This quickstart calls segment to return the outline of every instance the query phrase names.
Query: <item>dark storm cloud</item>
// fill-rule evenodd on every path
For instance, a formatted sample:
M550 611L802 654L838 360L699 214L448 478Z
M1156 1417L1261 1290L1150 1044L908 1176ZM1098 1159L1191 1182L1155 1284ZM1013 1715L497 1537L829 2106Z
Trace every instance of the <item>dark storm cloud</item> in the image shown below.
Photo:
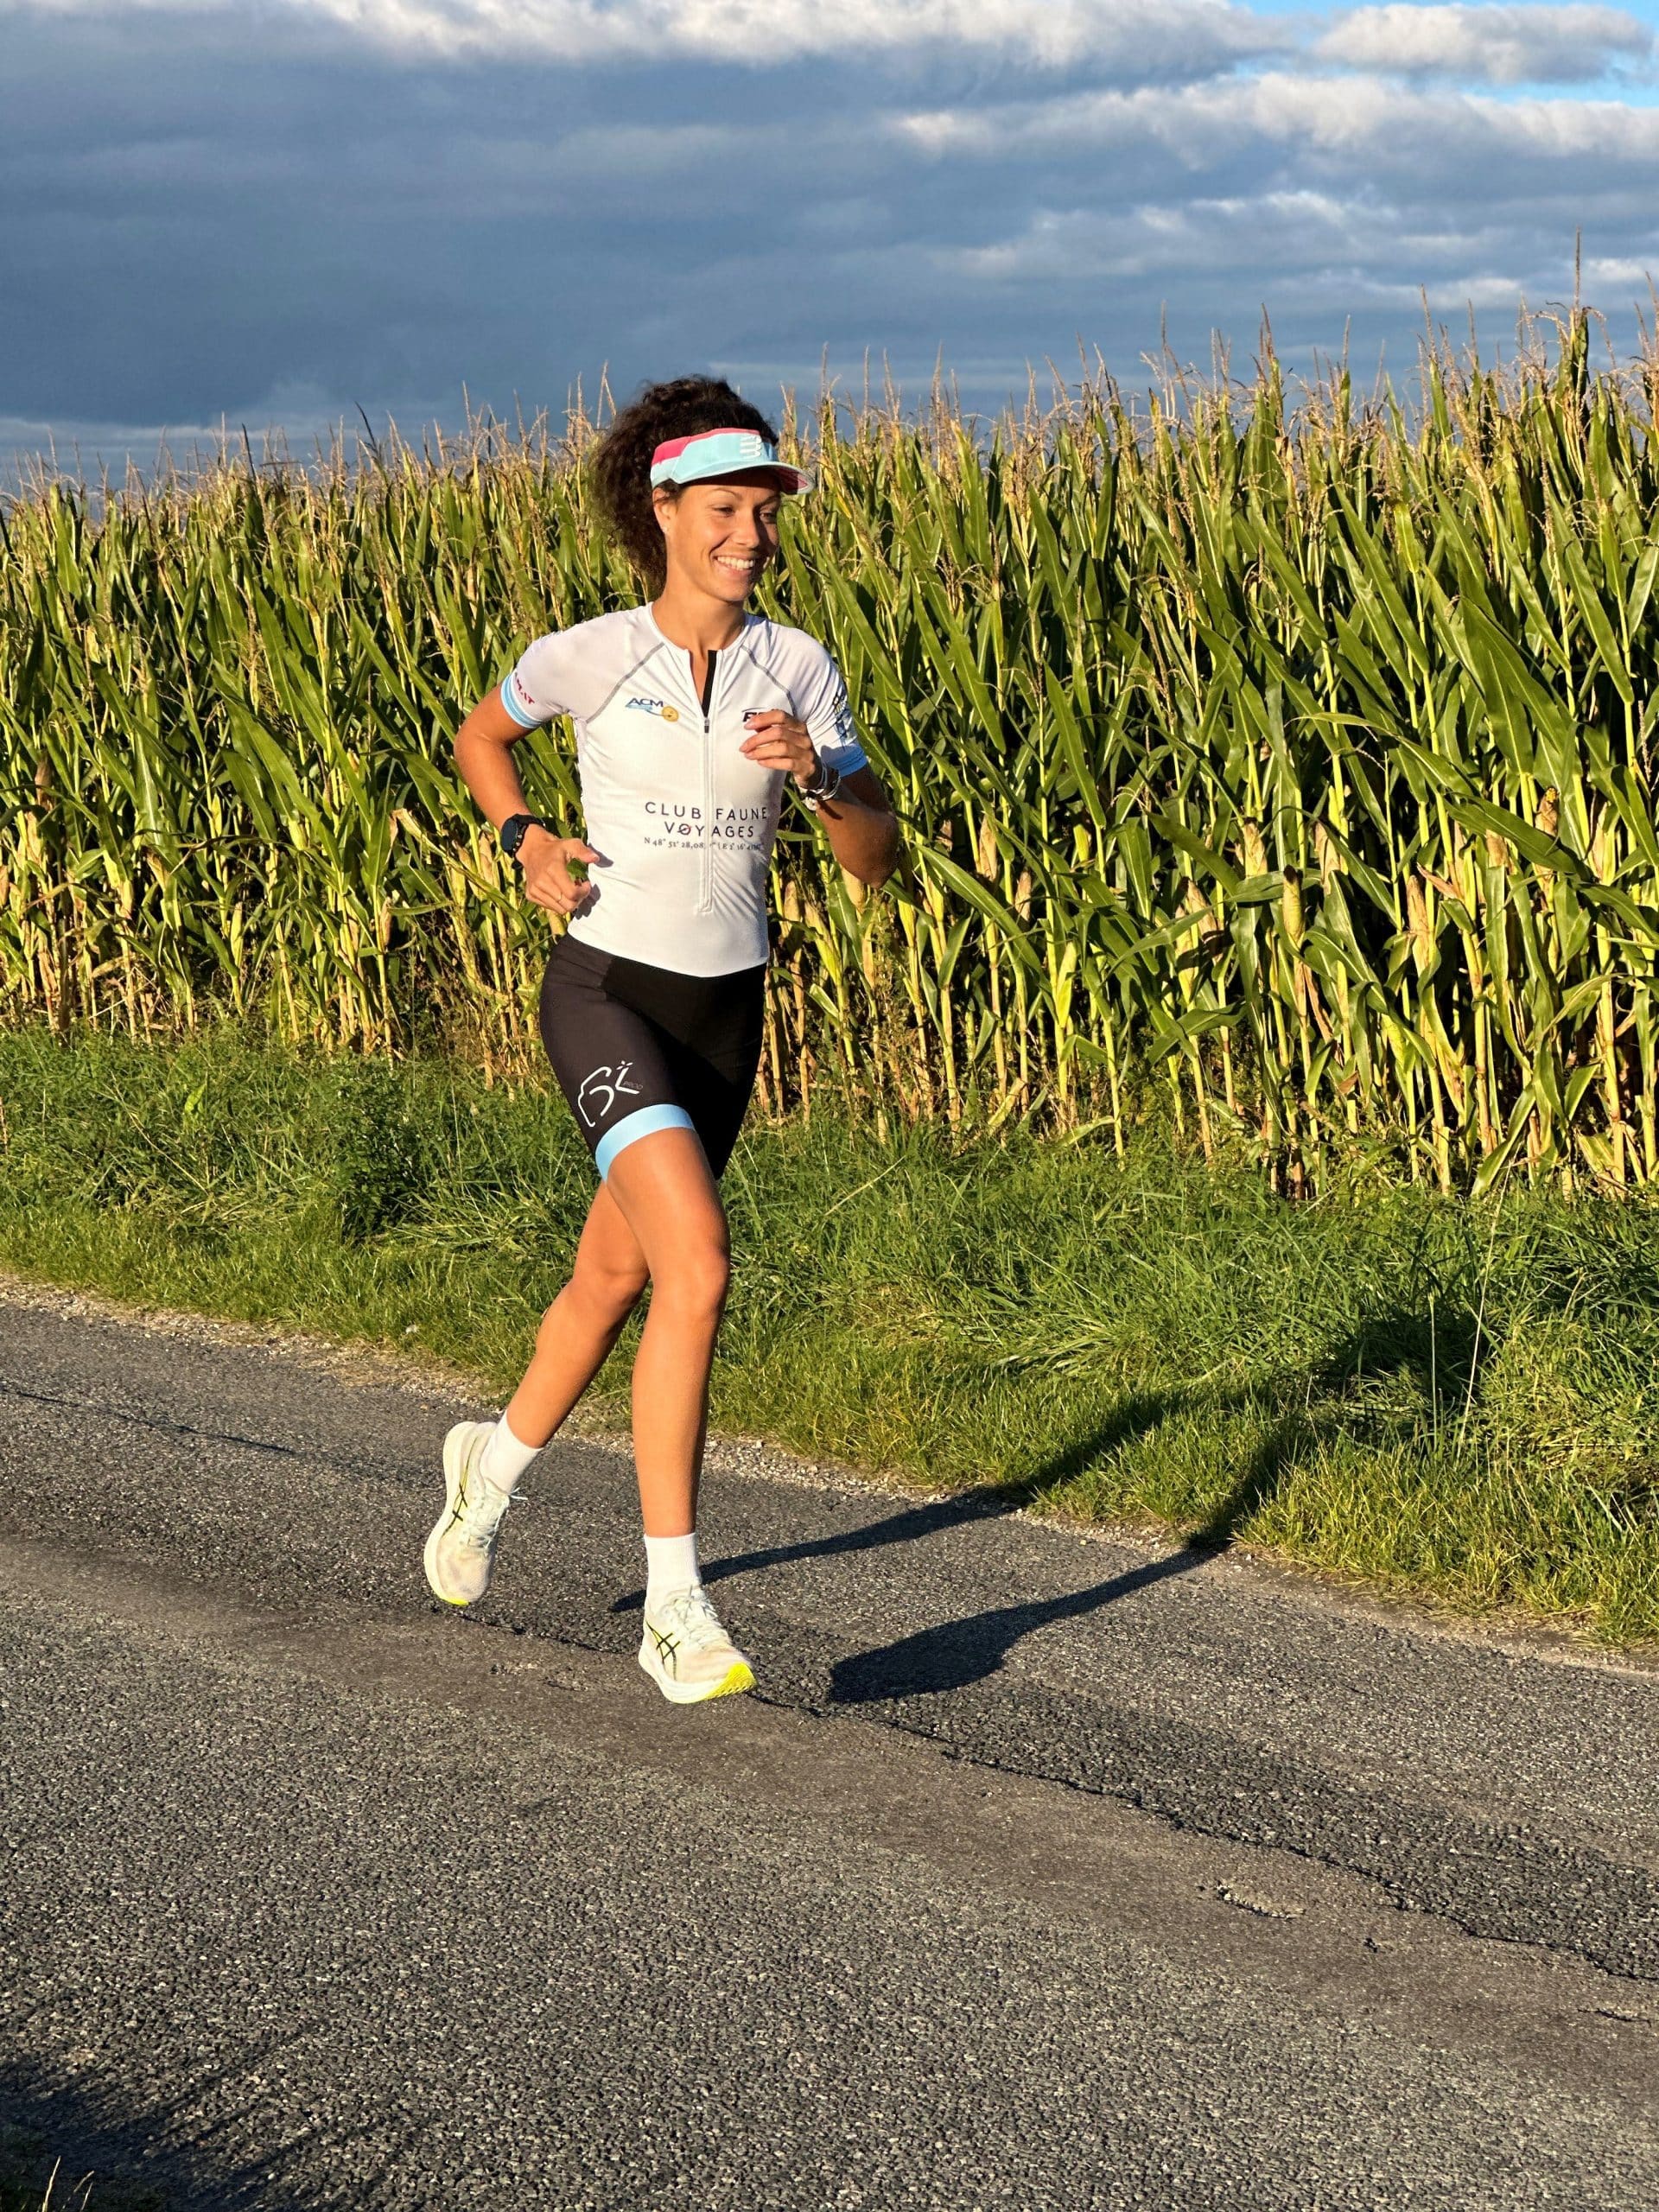
M1022 385L1027 362L1075 364L1078 340L1131 372L1164 325L1179 352L1204 359L1215 327L1250 343L1265 302L1282 347L1412 351L1420 286L1447 317L1471 299L1497 331L1524 292L1536 302L1565 293L1580 226L1592 287L1616 315L1645 291L1659 165L1659 111L1618 97L1493 96L1517 53L1563 75L1637 54L1630 16L1609 9L1362 9L1333 22L1192 8L1181 39L1124 36L1153 16L1079 0L893 0L914 38L812 55L815 10L634 0L602 12L540 0L514 15L544 35L542 54L486 50L473 35L490 11L465 0L361 6L418 32L401 47L346 35L327 0L242 11L24 8L0 0L5 61L0 81L0 296L10 304L0 358L0 444L37 442L39 425L79 426L92 442L142 445L156 427L282 421L302 434L353 410L456 420L462 389L497 409L562 407L571 383L608 366L618 386L684 363L729 364L753 386L816 380L823 358L855 383L867 353L919 380L941 354L980 404ZM672 66L630 63L614 33L628 12L672 28L687 54ZM1376 42L1381 17L1412 15L1389 76L1338 66L1333 41ZM734 27L764 20L779 59L731 61ZM1488 67L1467 60L1471 14L1495 19ZM603 16L601 60L557 58ZM982 41L947 53L937 41L968 10ZM1463 90L1432 56L1465 56ZM1040 20L1055 50L1018 47Z

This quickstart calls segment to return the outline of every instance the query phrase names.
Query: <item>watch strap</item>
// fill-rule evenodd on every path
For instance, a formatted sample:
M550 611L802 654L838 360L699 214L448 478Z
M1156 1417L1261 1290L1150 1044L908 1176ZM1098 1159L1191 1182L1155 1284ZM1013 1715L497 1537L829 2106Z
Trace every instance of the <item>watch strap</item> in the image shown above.
M545 826L537 817L524 811L509 817L500 826L499 836L502 849L510 858L517 860L524 835L530 826Z
M832 763L824 761L820 755L817 767L810 779L798 786L799 796L809 810L817 812L821 801L832 798L839 789L842 779L838 768Z

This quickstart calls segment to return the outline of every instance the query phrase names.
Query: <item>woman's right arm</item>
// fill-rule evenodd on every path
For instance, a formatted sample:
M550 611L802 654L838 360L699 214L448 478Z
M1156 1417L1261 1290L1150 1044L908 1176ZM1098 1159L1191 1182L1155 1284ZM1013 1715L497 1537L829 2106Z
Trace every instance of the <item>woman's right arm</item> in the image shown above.
M475 705L461 724L454 741L456 766L477 804L497 829L514 815L529 811L511 748L525 733L524 727L508 713L497 686ZM601 857L581 840L558 837L535 822L526 830L518 855L529 899L545 908L568 916L575 912L588 897L588 884L570 873L572 860L595 864Z

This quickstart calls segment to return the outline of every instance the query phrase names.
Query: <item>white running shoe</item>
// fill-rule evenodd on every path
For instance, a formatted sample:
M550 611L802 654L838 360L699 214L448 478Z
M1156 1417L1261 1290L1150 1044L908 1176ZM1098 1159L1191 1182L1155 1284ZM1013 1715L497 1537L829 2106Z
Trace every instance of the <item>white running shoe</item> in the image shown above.
M426 1541L423 1560L428 1583L437 1598L454 1606L464 1606L481 1597L488 1587L499 1529L510 1502L509 1496L478 1472L477 1462L495 1424L474 1422L457 1424L448 1432L443 1448L446 1497L444 1508Z
M646 1611L639 1662L671 1703L686 1704L749 1691L755 1684L749 1659L732 1643L702 1584L673 1594Z

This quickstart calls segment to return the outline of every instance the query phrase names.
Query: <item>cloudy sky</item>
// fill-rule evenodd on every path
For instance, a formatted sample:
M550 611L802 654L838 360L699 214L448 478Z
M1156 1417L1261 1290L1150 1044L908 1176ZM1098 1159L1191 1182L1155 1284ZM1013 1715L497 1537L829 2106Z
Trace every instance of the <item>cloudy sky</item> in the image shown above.
M47 441L111 456L229 423L306 437L341 416L454 423L463 404L560 414L572 385L717 366L765 404L785 382L814 391L823 367L855 391L869 357L915 389L941 356L971 404L992 407L1046 359L1075 369L1080 344L1133 380L1160 341L1201 362L1218 330L1248 363L1265 305L1281 353L1299 366L1348 342L1356 369L1411 368L1425 291L1436 317L1507 342L1521 298L1541 308L1570 295L1575 232L1582 231L1586 293L1628 344L1659 265L1659 3L1253 6L1238 0L0 0L0 455Z

